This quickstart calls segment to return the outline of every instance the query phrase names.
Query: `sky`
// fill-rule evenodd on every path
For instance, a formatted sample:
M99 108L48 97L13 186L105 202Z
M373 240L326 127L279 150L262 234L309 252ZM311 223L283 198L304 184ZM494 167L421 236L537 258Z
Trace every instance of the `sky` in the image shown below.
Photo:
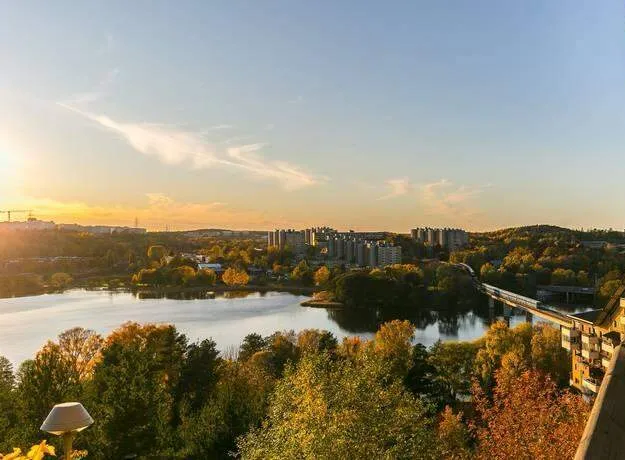
M541 223L575 227L625 228L625 46L623 22L625 5L620 1L534 0L347 1L253 0L208 1L0 1L0 209L32 209L34 217L66 223L141 225L151 230L203 228L263 229L328 225L341 229L407 231L416 226L454 226L476 231Z

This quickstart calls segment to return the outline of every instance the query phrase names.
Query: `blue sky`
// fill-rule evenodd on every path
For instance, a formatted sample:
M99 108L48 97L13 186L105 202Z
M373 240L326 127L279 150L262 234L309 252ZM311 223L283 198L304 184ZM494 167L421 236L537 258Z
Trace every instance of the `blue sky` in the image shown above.
M621 174L625 161L625 63L622 2L556 1L322 2L258 1L2 2L0 11L0 208L32 207L38 217L66 221L131 224L136 216L147 227L189 228L211 226L258 228L328 224L342 228L403 230L422 225L460 226L480 230L534 223L622 228L625 224Z

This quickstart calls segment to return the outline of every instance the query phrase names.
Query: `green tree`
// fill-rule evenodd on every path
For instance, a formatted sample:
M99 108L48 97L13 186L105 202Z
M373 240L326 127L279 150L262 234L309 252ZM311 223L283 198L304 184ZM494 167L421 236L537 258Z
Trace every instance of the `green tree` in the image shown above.
M103 350L101 363L97 366L92 384L90 397L93 417L98 420L97 424L85 433L90 438L92 451L104 453L112 458L123 458L129 455L154 456L162 452L171 441L172 432L168 426L172 412L172 399L164 383L164 375L159 370L152 350L141 347L138 343L125 344L113 343Z
M551 283L555 285L576 285L576 278L575 274L572 270L568 269L558 268L552 271L551 278Z
M208 401L198 413L185 418L179 430L182 443L181 456L185 458L230 458L230 453L236 450L236 440L253 428L257 427L266 413L267 402L274 383L273 378L260 367L256 366L251 361L246 363L225 361L219 365L219 380Z
M50 280L50 284L56 289L64 289L70 286L74 279L67 273L59 272L60 273L55 273L51 276Z
M79 397L82 391L79 374L58 345L49 341L37 354L34 360L28 360L22 363L17 374L18 384L15 395L19 404L20 423L19 430L19 444L24 445L36 441L39 434L39 426L54 405L60 402L75 400Z
M199 285L206 286L214 286L217 280L217 275L213 270L209 269L201 269L197 271L195 279L195 283Z
M428 360L429 364L434 368L434 382L439 386L440 390L445 395L445 400L454 404L459 396L465 396L470 393L471 383L473 375L474 363L477 350L476 345L470 342L443 342L439 341L434 344L430 350Z
M291 273L291 277L295 280L299 281L302 283L307 285L312 284L313 280L313 272L306 261L302 259L297 265Z
M245 335L245 337L239 349L238 360L245 361L252 357L254 354L263 350L267 347L268 341L260 335L255 333Z
M421 402L405 390L398 380L388 380L385 363L374 355L345 360L332 360L328 354L309 354L304 356L297 366L289 368L284 378L278 383L266 417L261 428L252 431L238 442L242 459L282 458L286 459L317 458L436 458L436 445L431 423Z
M169 276L171 284L178 285L187 285L192 284L195 279L196 274L195 269L187 265L183 265L175 268L171 271Z
M551 376L552 380L563 387L568 384L570 369L570 359L568 353L561 345L561 334L559 329L545 323L540 323L534 326L534 333L531 340L531 360L534 368L546 374Z
M414 336L415 329L413 325L408 321L393 320L382 325L375 336L374 343L374 349L388 364L389 368L394 375L404 377L409 369L412 349L411 342Z
M0 433L4 433L0 438L0 452L10 451L14 445L11 434L18 424L18 415L15 396L15 380L12 365L6 357L0 355Z

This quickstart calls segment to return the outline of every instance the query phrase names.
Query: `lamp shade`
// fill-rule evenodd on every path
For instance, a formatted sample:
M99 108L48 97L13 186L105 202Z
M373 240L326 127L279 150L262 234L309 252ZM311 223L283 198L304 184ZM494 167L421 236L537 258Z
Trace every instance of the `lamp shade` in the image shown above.
M43 423L40 429L55 435L61 435L67 432L76 431L80 431L86 428L94 422L92 418L80 402L68 402L66 403L58 404L54 406Z

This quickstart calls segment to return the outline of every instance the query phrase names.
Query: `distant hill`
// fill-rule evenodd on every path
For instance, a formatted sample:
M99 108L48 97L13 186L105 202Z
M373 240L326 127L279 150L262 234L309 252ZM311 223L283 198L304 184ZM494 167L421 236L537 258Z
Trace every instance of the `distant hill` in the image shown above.
M514 227L488 232L477 232L470 234L477 239L538 239L542 238L565 239L580 241L605 241L611 243L625 243L625 233L612 229L581 229L579 230L545 224L528 226Z

